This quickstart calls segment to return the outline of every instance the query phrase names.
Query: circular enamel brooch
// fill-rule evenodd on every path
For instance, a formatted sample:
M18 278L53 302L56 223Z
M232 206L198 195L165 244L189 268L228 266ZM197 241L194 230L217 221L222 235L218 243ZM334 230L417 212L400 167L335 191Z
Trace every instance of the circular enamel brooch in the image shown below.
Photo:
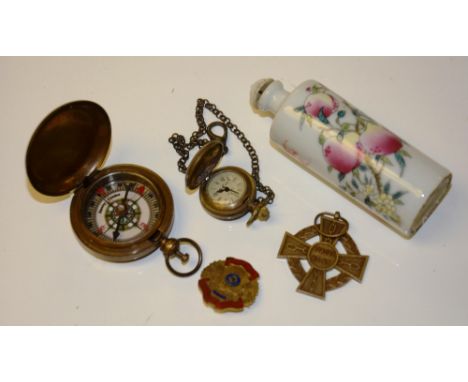
M198 284L202 292L205 303L211 306L216 310L221 312L232 311L241 311L246 307L252 305L258 293L258 282L259 274L247 261L229 257L224 260L215 261L209 265L203 270Z

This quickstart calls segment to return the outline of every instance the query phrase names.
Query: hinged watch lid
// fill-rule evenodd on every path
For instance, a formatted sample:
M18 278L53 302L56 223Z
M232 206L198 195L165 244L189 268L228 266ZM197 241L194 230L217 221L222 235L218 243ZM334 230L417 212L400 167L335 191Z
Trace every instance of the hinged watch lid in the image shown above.
M58 196L66 194L78 187L83 181L103 163L110 145L111 133L110 119L104 109L97 104L90 101L76 101L64 105L53 111L42 121L33 134L28 147L26 157L26 167L28 176L31 183L36 190L48 196Z
M187 169L187 171L185 179L187 188L194 190L206 179L219 162L224 153L224 144L218 140L213 140L204 145L193 158Z

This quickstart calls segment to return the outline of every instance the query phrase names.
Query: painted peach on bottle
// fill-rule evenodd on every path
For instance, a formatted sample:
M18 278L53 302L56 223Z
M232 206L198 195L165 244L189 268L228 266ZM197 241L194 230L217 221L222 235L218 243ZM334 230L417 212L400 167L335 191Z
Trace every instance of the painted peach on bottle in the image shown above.
M273 119L270 135L272 144L285 155L347 197L354 201L372 215L404 237L411 238L428 218L450 189L452 176L448 170L397 136L343 98L323 85L313 80L306 81L290 92L285 91L281 82L270 79L265 79L256 82L251 89L251 104L254 109L271 115Z

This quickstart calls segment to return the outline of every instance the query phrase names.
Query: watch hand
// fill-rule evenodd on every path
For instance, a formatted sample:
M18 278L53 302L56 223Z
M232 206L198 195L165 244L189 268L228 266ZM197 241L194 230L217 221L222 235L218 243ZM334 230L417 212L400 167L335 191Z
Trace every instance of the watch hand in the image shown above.
M107 205L112 206L112 205L109 201L104 198L106 197L100 196L101 200L105 202Z
M119 228L120 230L121 217L120 217L118 222L117 227L115 231L113 231L113 241L116 241L117 239L120 235Z
M238 194L238 192L232 189L229 189L227 190L236 194Z
M123 207L122 214L120 215L118 220L116 229L113 232L113 241L116 241L117 239L120 235L120 228L122 220L124 217L127 211L127 207L126 204L128 196L128 194L130 190L130 185L127 184L125 187L126 189L125 196L124 194Z

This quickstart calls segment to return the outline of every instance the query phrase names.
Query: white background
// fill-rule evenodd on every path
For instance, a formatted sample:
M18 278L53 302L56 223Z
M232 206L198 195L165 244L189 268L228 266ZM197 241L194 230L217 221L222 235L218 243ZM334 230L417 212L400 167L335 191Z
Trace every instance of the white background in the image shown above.
M460 58L0 58L0 123L2 135L0 143L1 188L0 209L0 324L134 324L138 325L181 324L209 325L382 324L468 324L466 273L468 262L465 246L467 223L466 191L468 184L466 143L468 139L468 60ZM175 224L171 233L173 237L189 236L201 244L205 255L204 266L228 255L248 260L260 272L260 292L255 304L242 313L219 314L204 305L197 284L199 274L186 279L177 278L166 270L162 254L158 251L144 259L129 264L111 264L95 258L79 245L69 223L70 197L55 201L39 196L28 184L24 163L27 145L35 128L48 113L61 104L78 99L92 100L104 107L112 121L112 144L106 164L133 163L148 167L163 177L172 191L176 209ZM290 89L307 78L316 79L340 94L406 140L451 170L454 177L452 190L420 231L409 241L403 239L274 150L269 143L269 120L254 113L248 103L250 84L262 77L278 78ZM197 194L188 194L184 188L184 176L177 171L177 156L167 140L173 131L188 136L195 129L194 110L197 97L204 97L217 104L246 134L259 154L262 181L273 188L277 196L268 222L245 227L246 217L232 222L219 221L206 214L199 203ZM350 223L350 232L363 254L371 255L362 285L353 281L343 288L328 293L325 302L296 292L297 283L285 261L275 258L285 230L295 232L311 223L318 212L339 210ZM234 137L229 138L230 153L221 163L250 168L249 158Z

